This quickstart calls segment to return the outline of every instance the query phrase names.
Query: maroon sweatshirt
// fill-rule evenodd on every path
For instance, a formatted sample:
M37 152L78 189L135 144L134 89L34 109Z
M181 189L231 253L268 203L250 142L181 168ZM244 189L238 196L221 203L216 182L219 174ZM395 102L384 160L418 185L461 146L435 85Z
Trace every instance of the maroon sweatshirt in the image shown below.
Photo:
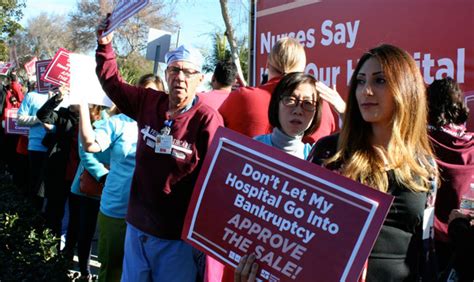
M435 205L435 239L444 242L448 242L448 218L451 210L459 207L462 195L469 189L471 184L474 183L474 138L468 133L458 136L441 129L431 129L429 133L430 135L430 140L437 158L437 163L439 167L441 184L438 190Z
M184 219L192 192L205 155L217 128L223 125L223 120L218 112L199 101L188 110L175 118L170 131L176 147L171 155L155 153L154 144L154 138L164 125L165 116L169 103L168 96L163 92L137 87L124 83L118 72L114 52L110 43L109 45L99 45L96 52L97 74L105 92L124 114L137 121L139 129L136 158L136 166L132 182L127 216L126 220L141 231L165 239L179 240L182 231Z

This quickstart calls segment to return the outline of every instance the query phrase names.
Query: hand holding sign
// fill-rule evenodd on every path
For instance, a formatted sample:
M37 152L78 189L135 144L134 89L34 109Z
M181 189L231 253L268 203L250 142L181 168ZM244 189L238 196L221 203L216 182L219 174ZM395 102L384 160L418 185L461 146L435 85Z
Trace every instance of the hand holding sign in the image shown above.
M108 19L108 23L106 29L102 29L103 31L100 36L106 37L116 28L123 22L137 13L149 3L149 0L138 0L132 1L124 0L120 0L115 7L111 15L107 17Z
M111 32L105 36L103 35L104 33L108 28L110 20L109 19L111 14L108 14L105 18L101 20L97 29L97 33L98 43L101 45L106 45L112 42L113 38L113 32Z
M50 98L54 96L56 101L62 101L66 95L68 95L70 91L69 92L69 87L65 84L60 84L62 85L58 88L48 92L49 98Z
M244 255L241 259L238 266L235 271L234 276L234 282L252 282L256 281L256 277L258 268L258 264L254 262L256 258L254 254L249 255L251 256Z

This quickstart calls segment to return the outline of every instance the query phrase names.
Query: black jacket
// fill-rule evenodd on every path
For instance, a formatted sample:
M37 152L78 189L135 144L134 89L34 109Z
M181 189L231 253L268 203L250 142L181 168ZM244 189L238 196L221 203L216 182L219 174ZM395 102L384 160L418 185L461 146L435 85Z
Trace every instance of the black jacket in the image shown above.
M73 147L77 148L77 134L78 130L79 114L72 111L68 108L61 108L54 110L61 102L56 99L56 96L53 96L38 110L37 115L38 119L44 123L55 125L55 129L45 135L42 142L48 149L49 157L46 165L43 170L43 178L46 190L46 197L52 197L58 194L58 189L63 189L66 173L66 168L70 159L71 150Z
M453 266L456 271L458 275L459 281L474 281L474 268L473 264L474 244L474 226L471 225L469 220L464 218L457 218L450 223L448 229L448 233L453 246L454 251L454 255Z

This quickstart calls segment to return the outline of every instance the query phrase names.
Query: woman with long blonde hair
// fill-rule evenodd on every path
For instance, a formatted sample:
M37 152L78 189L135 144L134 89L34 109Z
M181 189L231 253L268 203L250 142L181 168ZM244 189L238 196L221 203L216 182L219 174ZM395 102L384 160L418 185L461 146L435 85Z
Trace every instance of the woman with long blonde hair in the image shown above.
M425 208L432 204L437 170L429 143L427 129L427 108L425 88L421 74L414 60L406 51L391 45L381 45L364 54L359 61L351 79L347 104L343 125L340 133L322 139L317 143L310 159L315 163L320 164L347 177L395 197L394 201L370 256L368 262L367 281L412 281L421 275L419 259L423 252L422 242L422 226Z

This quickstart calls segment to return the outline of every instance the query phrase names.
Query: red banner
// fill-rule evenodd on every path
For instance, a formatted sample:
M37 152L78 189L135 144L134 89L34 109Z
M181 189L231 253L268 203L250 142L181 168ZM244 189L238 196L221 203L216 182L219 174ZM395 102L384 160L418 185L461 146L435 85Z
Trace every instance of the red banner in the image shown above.
M25 69L27 74L31 76L32 75L35 73L35 66L37 61L38 61L37 57L33 57L31 60L24 65Z
M10 108L12 109L7 109L5 115L5 133L10 134L28 135L29 131L29 127L24 127L20 126L17 124L18 118L17 114L18 110L17 108Z
M46 82L41 79L41 78L44 74L45 73L48 66L51 62L53 60L49 59L51 60L45 60L37 61L36 64L36 73L37 89L38 93L47 93L48 91L51 87L51 83Z
M474 91L474 42L471 29L474 25L474 1L458 0L449 1L435 0L420 0L406 1L402 0L386 1L360 0L307 1L286 0L256 0L256 28L254 32L256 56L255 71L257 83L265 67L268 54L276 40L285 36L297 38L305 47L307 58L306 72L310 73L328 85L336 84L339 92L345 97L347 93L347 85L357 62L361 55L369 49L383 43L393 44L407 50L414 58L419 66L426 84L431 84L433 80L449 76L457 80L465 92ZM474 112L474 105L470 103L471 113ZM469 129L474 132L474 126L472 122Z
M137 13L149 3L149 0L137 0L133 1L125 0L120 0L115 7L110 17L109 18L109 22L108 29L104 32L102 36L105 36L110 33L115 29L123 22Z
M255 252L259 266L259 278L272 281L314 281L316 274L319 281L356 281L373 246L392 201L392 196L382 193L303 160L298 159L276 149L224 128L219 128L203 164L189 207L182 236L184 240L227 265L236 267L241 256Z
M60 48L52 59L51 63L47 66L46 70L42 76L41 80L48 82L54 85L59 86L63 83L69 86L70 78L70 66L69 57L70 51L63 48Z

